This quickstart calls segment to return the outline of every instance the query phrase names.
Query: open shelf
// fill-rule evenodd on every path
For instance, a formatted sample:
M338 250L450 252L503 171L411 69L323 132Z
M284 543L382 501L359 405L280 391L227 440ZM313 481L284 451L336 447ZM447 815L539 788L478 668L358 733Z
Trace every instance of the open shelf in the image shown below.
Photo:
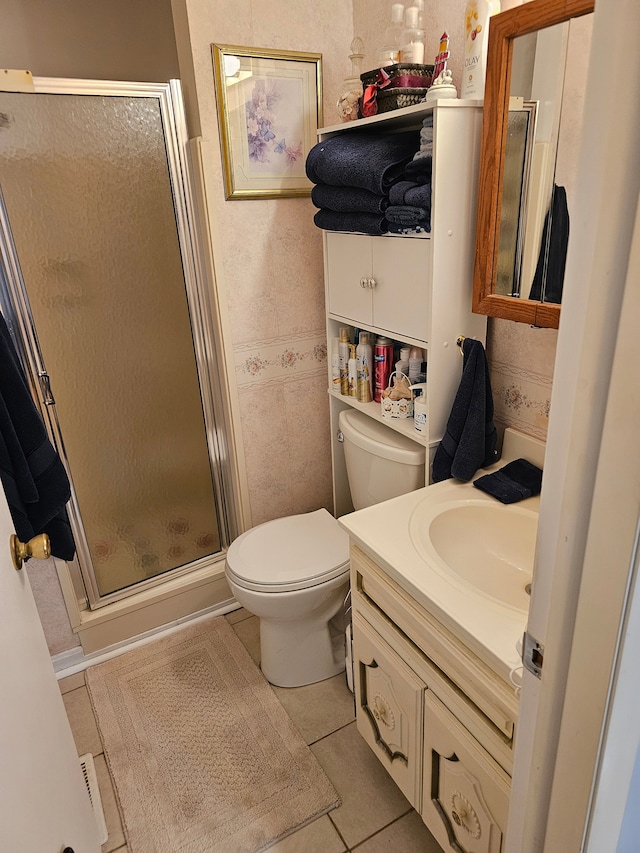
M346 405L362 412L373 419L378 421L393 430L409 438L424 447L435 446L439 444L440 438L429 441L428 436L415 431L413 418L392 418L382 417L380 402L361 403L356 398L331 391L328 391L329 395L334 399L339 400Z

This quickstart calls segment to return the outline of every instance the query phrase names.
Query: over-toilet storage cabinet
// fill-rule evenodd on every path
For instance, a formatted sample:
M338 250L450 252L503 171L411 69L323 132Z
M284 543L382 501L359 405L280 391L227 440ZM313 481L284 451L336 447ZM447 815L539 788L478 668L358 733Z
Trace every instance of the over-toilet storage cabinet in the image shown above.
M329 379L335 512L338 517L353 510L337 421L341 410L350 405L426 447L425 483L429 484L432 457L443 434L461 374L461 356L455 340L462 334L485 341L486 318L471 312L478 164L483 109L475 101L443 100L430 107L421 104L349 123L319 130L320 139L356 129L381 132L421 128L426 115L433 114L433 155L431 233L424 235L387 235L374 237L355 233L323 232L328 346L339 336L340 327L345 325L372 332L372 346L378 334L402 343L419 346L426 352L428 366L427 387L428 433L416 433L412 419L381 419L380 403L363 404L332 391L331 375Z
M351 574L353 617L354 680L357 728L444 850L453 850L459 853L499 853L503 848L510 793L513 745L519 705L512 688L488 668L486 664L396 584L357 546L351 545Z

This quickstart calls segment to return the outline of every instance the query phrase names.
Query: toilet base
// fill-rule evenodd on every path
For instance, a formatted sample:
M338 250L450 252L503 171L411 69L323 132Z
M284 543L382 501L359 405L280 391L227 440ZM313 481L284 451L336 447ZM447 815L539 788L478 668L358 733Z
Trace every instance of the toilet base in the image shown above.
M306 622L286 622L260 617L261 669L266 679L275 686L291 688L315 683L332 677L345 670L345 658L344 633L333 632L330 623L315 626L310 630Z

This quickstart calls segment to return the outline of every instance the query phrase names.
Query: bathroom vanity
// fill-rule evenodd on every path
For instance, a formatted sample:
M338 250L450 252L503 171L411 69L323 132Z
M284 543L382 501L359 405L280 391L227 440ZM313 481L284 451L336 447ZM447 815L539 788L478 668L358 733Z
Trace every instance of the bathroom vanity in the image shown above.
M516 645L525 630L537 526L538 496L507 507L467 483L449 480L342 517L339 522L350 534L354 679L358 730L443 848L464 853L498 853L502 848L509 806L514 741L518 717L517 685L522 666ZM502 458L490 471L521 455L542 467L544 444L507 429Z
M471 312L471 286L473 269L479 151L483 109L479 102L453 99L417 105L318 130L320 140L351 131L393 132L416 129L416 151L423 122L428 115L433 118L433 156L430 234L370 236L356 233L324 232L325 298L327 309L327 339L330 345L344 325L371 332L372 346L379 334L406 346L417 346L425 352L428 367L427 392L427 431L422 433L415 431L412 418L382 418L380 402L363 403L330 390L330 402L335 513L337 517L353 510L338 422L341 411L350 406L425 447L425 484L429 484L432 457L442 436L460 378L462 363L456 341L459 335L485 340L487 319Z

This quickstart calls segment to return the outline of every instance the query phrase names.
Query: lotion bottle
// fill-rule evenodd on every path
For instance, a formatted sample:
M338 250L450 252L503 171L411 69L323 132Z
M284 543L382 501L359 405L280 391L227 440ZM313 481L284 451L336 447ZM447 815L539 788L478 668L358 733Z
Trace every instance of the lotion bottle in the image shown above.
M409 358L408 374L411 382L415 383L418 379L422 369L423 355L422 349L417 347L412 347L410 351Z
M465 10L465 35L463 69L461 89L461 97L471 99L482 100L484 96L488 42L489 22L492 15L500 12L500 0L468 0Z
M348 378L349 343L349 337L348 328L343 327L340 329L339 350L340 391L341 395L349 395Z

